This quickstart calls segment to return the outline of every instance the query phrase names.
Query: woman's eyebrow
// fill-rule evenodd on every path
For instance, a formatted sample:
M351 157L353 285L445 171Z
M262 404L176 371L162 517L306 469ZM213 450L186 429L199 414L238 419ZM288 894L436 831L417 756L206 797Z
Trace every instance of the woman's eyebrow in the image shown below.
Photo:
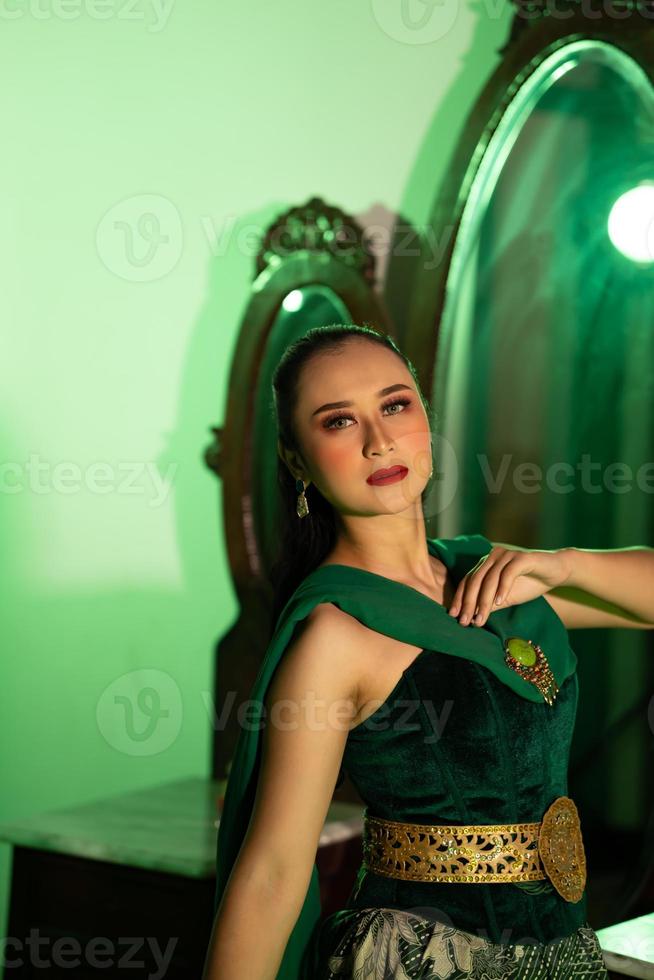
M318 408L312 413L312 417L322 412L333 409L347 407L351 407L354 403L350 401L339 401L341 402L326 403ZM382 397L385 395L397 390L412 390L407 384L398 383L382 389L377 393L377 397Z

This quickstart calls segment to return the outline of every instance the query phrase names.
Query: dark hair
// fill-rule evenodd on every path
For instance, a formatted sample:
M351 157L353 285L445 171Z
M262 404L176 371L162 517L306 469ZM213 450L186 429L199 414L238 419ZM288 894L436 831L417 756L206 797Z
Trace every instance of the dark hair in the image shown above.
M320 564L336 543L337 529L334 508L312 483L305 490L309 513L305 518L298 518L296 510L297 492L294 479L283 459L277 454L277 481L280 499L275 561L272 568L273 600L272 618L273 628L288 600L304 578ZM298 396L298 381L303 368L312 357L323 352L339 352L350 338L362 338L386 347L398 355L411 373L434 435L434 427L431 409L422 392L412 363L399 349L391 337L367 326L332 324L313 328L286 348L273 374L272 383L278 438L286 449L300 451L293 423L293 418Z

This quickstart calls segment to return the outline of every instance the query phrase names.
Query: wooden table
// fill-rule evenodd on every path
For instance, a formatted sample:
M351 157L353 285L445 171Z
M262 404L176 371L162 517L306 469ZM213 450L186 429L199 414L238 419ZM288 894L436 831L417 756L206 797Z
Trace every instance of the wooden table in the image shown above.
M597 933L607 966L612 975L639 978L643 980L654 980L654 913L598 930Z
M189 778L83 805L42 814L11 824L0 824L0 838L14 845L5 978L47 978L137 976L160 980L199 980L212 924L215 887L215 859L218 818L217 800L225 784L198 778ZM316 855L324 917L345 904L361 860L363 806L332 801Z

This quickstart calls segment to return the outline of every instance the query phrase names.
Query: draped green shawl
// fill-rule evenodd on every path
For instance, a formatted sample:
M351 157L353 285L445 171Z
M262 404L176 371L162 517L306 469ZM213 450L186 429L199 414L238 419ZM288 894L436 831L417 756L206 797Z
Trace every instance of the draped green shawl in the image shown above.
M461 625L442 605L413 588L380 575L349 566L332 564L317 568L302 581L281 612L250 695L256 721L241 729L228 779L217 841L217 876L214 908L218 907L247 829L255 796L262 748L261 719L265 717L264 699L273 675L298 623L319 603L331 602L369 628L422 649L433 649L482 664L519 696L540 703L543 698L535 686L508 667L504 661L504 640L513 635L536 639L545 652L559 688L576 669L576 656L569 644L565 627L543 596L490 614L483 628ZM302 975L302 958L321 913L318 873L314 862L305 901L287 944L276 980L298 980ZM481 533L447 539L427 538L428 551L439 558L458 582L493 546ZM476 631L473 644L469 630Z

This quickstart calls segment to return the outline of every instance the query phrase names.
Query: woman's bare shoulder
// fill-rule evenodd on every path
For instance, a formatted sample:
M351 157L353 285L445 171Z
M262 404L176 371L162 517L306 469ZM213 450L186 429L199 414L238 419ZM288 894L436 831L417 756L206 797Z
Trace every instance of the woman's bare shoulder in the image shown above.
M372 649L375 638L379 639L379 634L333 603L329 602L318 603L304 620L304 628L310 630L313 637L328 644L338 642L339 646L352 658L360 659Z
M281 696L288 696L287 688L295 688L304 684L327 688L322 694L329 700L335 697L345 699L358 706L361 681L367 672L369 658L375 633L332 603L324 602L316 605L298 625L290 642L285 651L269 689L266 700L271 702Z

